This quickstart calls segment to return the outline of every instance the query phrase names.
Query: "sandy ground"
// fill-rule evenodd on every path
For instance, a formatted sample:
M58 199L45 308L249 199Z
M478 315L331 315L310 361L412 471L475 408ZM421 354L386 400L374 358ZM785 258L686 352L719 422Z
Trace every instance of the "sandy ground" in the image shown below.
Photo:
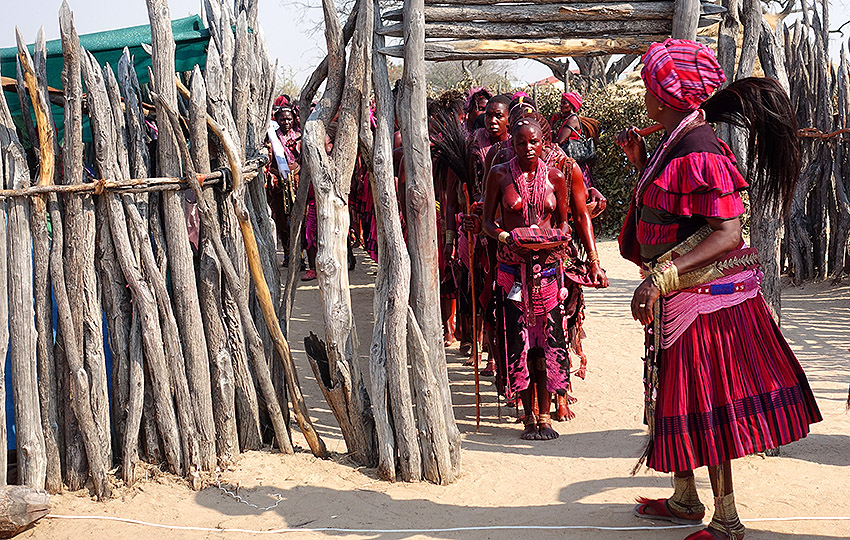
M113 500L97 504L86 490L52 497L51 514L122 517L175 526L268 530L280 528L421 529L464 527L548 526L553 528L521 531L506 528L434 532L289 532L282 536L310 539L328 536L355 539L511 539L515 538L636 539L681 539L693 531L664 529L605 531L571 527L664 527L632 517L633 500L639 496L660 497L670 494L671 477L651 472L628 475L645 441L642 423L641 330L628 314L628 302L638 281L635 267L619 258L614 241L601 242L600 253L612 283L608 290L587 292L586 350L589 357L588 377L574 383L576 420L555 425L562 437L550 442L519 441L520 428L504 405L499 413L492 380L482 381L482 421L479 433L475 428L474 391L471 369L462 367L455 345L447 353L456 414L463 437L463 475L454 485L388 483L377 480L373 470L359 468L346 457L339 431L306 365L301 338L310 331L322 334L315 281L298 291L292 346L298 358L301 381L318 430L335 453L332 460L314 460L300 434L295 432L298 455L289 457L269 452L248 452L232 469L221 472L221 481L259 509L234 499L214 485L195 493L182 480L152 470L150 479L132 488L119 487ZM850 372L850 285L817 284L785 290L783 330L806 370L824 417L807 439L782 448L782 457L749 456L734 463L739 514L746 520L785 517L844 517L846 521L749 521L747 539L781 540L850 538L850 436L850 415L844 411ZM178 539L254 537L250 532L211 532L156 528L117 522L48 518L19 536L26 539L174 538ZM367 354L371 335L373 266L364 262L361 251L351 290L362 354ZM712 508L707 476L703 469L696 476L704 502Z

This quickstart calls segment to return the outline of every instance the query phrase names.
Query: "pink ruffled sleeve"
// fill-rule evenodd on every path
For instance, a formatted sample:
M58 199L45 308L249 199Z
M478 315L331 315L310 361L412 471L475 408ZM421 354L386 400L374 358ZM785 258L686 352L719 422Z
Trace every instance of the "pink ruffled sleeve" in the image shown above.
M739 193L749 186L736 167L734 158L724 144L726 155L707 152L694 152L672 160L653 183L645 191L643 203L647 206L681 216L699 216L724 219L730 219L742 215L745 210Z

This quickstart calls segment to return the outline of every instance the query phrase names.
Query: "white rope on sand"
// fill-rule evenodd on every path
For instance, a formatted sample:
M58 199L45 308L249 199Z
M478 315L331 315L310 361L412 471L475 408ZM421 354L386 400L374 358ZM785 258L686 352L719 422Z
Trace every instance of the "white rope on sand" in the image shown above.
M111 521L165 529L191 531L224 533L275 534L315 532L326 532L356 534L419 534L472 531L517 530L588 530L611 531L649 531L692 528L698 525L614 527L583 525L529 525L525 526L515 525L475 526L443 528L411 529L365 529L326 527L306 528L285 528L266 530L258 530L235 528L218 528L157 524L134 519L109 516L91 516L48 514L45 518L50 519ZM742 522L817 521L850 521L850 517L776 517L774 518L759 518L741 519Z

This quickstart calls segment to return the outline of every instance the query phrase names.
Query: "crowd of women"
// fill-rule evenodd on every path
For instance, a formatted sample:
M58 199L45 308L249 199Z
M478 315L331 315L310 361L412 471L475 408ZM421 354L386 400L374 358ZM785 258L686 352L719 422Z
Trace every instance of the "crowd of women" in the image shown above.
M579 162L567 155L570 141L590 141L585 131L594 124L578 116L582 98L575 92L563 94L561 110L548 121L537 110L534 102L527 94L495 95L485 88L473 88L466 94L449 90L429 103L429 127L432 140L436 217L442 245L440 265L446 346L458 341L470 367L486 356L484 376L495 376L500 393L511 403L522 404L525 439L553 439L559 435L551 428L553 395L556 421L571 419L570 375L585 378L587 360L581 345L584 302L581 286L604 287L608 284L595 247L592 218L604 211L606 200L592 183L587 155ZM289 222L299 177L301 152L297 110L286 95L276 99L268 138L271 152L267 190L272 214L284 252L288 254ZM349 267L354 267L353 246L362 245L372 258L378 258L368 169L362 159L357 160L350 198ZM303 235L308 267L301 280L315 280L316 212L311 190ZM400 186L404 185L400 137L396 137L395 153L396 175ZM329 149L333 143L332 125L327 142ZM478 263L470 266L470 254Z
M666 133L651 155L637 128L626 128L616 138L628 158L641 172L619 240L621 254L640 267L644 279L632 295L631 312L645 328L645 420L651 436L641 462L658 471L674 473L674 495L665 499L640 499L634 511L638 517L699 525L707 512L697 493L693 469L707 466L715 501L710 526L687 537L691 540L742 539L745 532L735 508L730 460L802 439L821 417L803 370L780 332L760 292L759 256L741 240L742 193L755 178L761 187L750 197L763 208L787 211L801 167L793 106L777 82L761 78L741 79L714 93L726 79L710 48L685 39L653 44L642 59L647 113ZM605 209L605 199L592 183L587 148L596 126L577 114L583 102L577 93L564 93L560 111L547 120L527 94L497 95L478 87L465 94L447 91L429 105L437 221L442 245L440 265L446 346L459 337L462 350L477 367L479 342L489 359L482 373L495 375L498 391L509 400L522 402L523 439L550 440L559 436L552 426L553 395L556 420L570 419L570 376L585 377L587 360L581 345L584 304L582 287L604 288L609 284L596 250L592 219ZM292 108L284 101L277 104L274 148L277 175L268 189L278 197L275 221L291 207L292 177L297 177L298 141ZM373 241L366 168L355 170L352 243ZM749 131L748 178L743 177L729 148L717 138L710 123L729 122ZM396 137L396 175L403 186L400 137ZM308 250L315 216L307 224Z

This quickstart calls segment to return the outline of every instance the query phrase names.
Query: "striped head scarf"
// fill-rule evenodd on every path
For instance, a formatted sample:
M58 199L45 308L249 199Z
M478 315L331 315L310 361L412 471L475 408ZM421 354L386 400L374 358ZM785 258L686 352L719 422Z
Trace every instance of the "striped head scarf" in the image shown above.
M562 101L564 100L570 103L574 111L578 111L581 107L583 102L581 95L574 91L562 93Z
M686 112L695 110L727 79L710 48L691 40L677 39L668 39L661 43L653 43L642 57L643 67L641 76L648 90L665 105L677 111Z

